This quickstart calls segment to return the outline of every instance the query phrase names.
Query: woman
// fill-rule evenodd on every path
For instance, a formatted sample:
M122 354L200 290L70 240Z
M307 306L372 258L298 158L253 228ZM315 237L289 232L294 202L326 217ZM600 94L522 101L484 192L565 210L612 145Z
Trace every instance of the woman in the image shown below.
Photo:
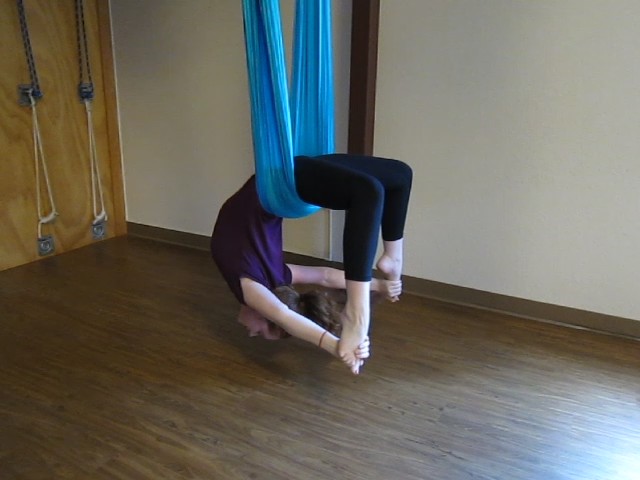
M401 292L401 279L403 252L403 235L412 181L412 169L400 161L368 156L334 154L315 157L295 157L294 162L296 186L299 197L306 202L326 208L346 211L343 239L344 272L335 269L285 264L282 246L282 219L265 211L259 201L253 176L223 205L215 225L211 241L212 256L232 291L242 305L240 321L246 325L258 325L263 317L276 324L260 332L267 338L281 335L278 326L289 334L317 345L340 358L357 374L365 358L369 357L370 290L380 291L395 302ZM342 330L340 339L294 309L289 308L274 293L275 288L291 284L314 284L332 288L346 289L347 299L339 320ZM386 278L372 281L372 270L380 229L383 237L383 253L376 265Z

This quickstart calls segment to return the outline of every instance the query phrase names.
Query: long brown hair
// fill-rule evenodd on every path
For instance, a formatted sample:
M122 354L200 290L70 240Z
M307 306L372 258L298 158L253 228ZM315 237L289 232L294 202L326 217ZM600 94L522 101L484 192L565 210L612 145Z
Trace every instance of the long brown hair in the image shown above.
M346 296L344 291L317 289L303 292L299 292L289 285L284 285L273 290L274 294L286 305L292 310L308 318L335 335L340 336L342 326L340 320L340 314L346 302Z
M335 335L339 337L342 329L342 325L340 319L340 315L346 303L346 294L345 290L326 289L315 289L303 292L299 292L290 285L284 285L274 289L273 292L280 300L292 310L308 318ZM371 292L371 303L372 307L384 297L377 292Z

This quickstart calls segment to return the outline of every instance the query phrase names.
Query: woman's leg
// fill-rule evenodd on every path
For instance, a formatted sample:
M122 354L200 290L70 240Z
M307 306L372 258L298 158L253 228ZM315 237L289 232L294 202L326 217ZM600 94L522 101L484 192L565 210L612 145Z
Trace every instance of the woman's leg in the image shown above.
M381 225L383 244L383 253L376 265L388 280L400 280L403 263L403 242L404 230L412 182L412 171L410 167L401 161L376 157L341 154L335 154L318 157L326 162L335 163L347 168L368 174L376 178L382 185L384 189L384 199Z
M361 169L356 169L345 163L337 161L331 156L310 157L295 157L295 175L297 192L304 201L326 208L345 211L345 225L343 235L344 265L345 279L363 282L370 282L377 245L378 236L384 215L385 199L385 189L381 182L374 176Z
M345 224L343 235L344 265L347 295L347 302L342 313L343 329L339 347L339 352L341 356L354 362L359 362L354 353L368 334L370 318L370 281L384 205L384 188L376 178L366 173L334 161L326 161L322 158L295 157L295 174L298 193L304 201L326 208L346 211Z

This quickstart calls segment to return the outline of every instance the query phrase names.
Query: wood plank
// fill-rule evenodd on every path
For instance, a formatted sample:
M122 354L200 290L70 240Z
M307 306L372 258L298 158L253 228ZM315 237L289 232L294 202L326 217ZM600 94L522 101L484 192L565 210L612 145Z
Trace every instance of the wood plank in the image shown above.
M377 306L373 321L373 356L357 378L319 349L292 339L274 342L248 337L234 319L238 307L206 252L140 239L121 237L0 273L0 458L3 479L77 478L106 479L422 479L632 479L637 475L640 449L640 343L405 295L400 303Z

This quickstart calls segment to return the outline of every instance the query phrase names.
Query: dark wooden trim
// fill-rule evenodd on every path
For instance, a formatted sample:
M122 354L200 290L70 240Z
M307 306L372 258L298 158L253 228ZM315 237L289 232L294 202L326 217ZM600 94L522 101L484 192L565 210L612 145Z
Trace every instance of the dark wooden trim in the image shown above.
M106 119L112 188L113 218L109 219L114 228L114 233L119 236L127 233L125 198L122 165L117 97L111 26L110 1L99 0L96 2L102 65Z
M519 317L595 331L618 336L640 339L640 320L615 316L530 300L422 279L411 277L403 277L404 292L459 305L471 306L475 308L499 312Z
M178 231L135 223L127 222L127 229L130 236L155 240L160 242L183 246L193 248L200 250L209 250L209 237L201 235Z
M632 319L539 302L432 281L408 276L403 276L404 293L437 300L453 304L467 306L549 323L599 332L605 334L640 339L640 321ZM209 237L206 236L170 230L133 223L128 224L129 235L202 250L209 250ZM286 262L320 266L325 265L340 268L340 264L312 257L286 252Z
M350 79L349 120L348 153L372 155L373 151L377 66L378 46L379 11L379 0L352 0L352 21L351 44Z

